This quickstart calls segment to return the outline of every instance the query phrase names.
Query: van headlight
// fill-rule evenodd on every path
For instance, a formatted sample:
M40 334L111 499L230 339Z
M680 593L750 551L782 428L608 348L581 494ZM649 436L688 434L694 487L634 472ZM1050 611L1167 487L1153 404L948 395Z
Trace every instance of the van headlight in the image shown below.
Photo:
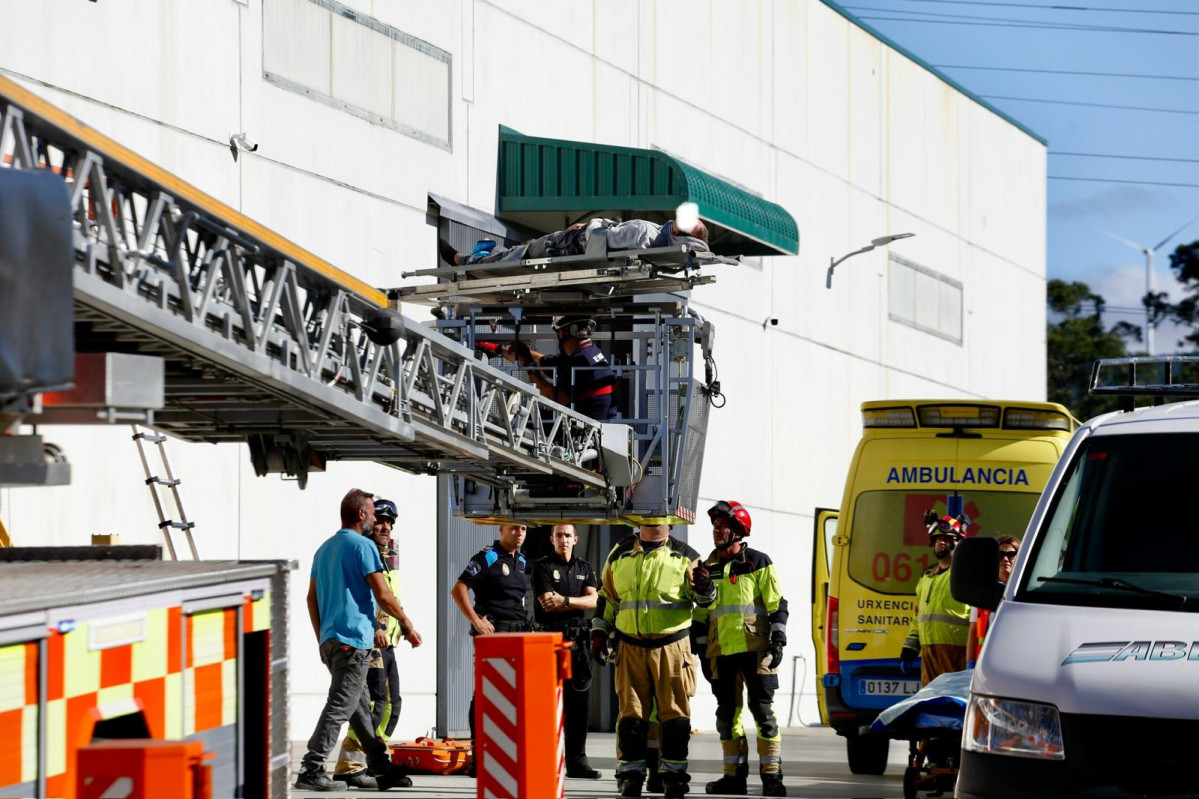
M1059 712L1054 705L1025 702L971 694L966 711L963 741L964 750L974 752L1052 760L1064 760L1064 749Z

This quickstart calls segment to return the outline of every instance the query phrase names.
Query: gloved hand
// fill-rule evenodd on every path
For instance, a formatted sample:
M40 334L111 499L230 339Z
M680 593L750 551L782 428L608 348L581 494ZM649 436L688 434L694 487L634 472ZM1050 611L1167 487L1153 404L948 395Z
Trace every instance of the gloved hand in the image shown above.
M762 666L767 669L776 669L782 664L784 644L775 641L772 641L765 654L762 660Z
M474 343L475 349L487 353L491 356L500 356L501 345L496 342L478 341Z
M693 587L696 594L701 595L707 595L711 593L713 589L713 584L709 570L701 563L697 563L693 571Z
M529 346L524 342L520 341L516 341L513 346L515 354L516 360L522 364L527 366L532 364L533 358Z
M610 651L608 641L608 635L600 631L593 631L591 638L591 654L593 659L601 666L606 666L610 658Z
M901 649L900 662L901 673L907 677L918 676L920 672L916 662L919 655L918 651L909 647L905 647Z

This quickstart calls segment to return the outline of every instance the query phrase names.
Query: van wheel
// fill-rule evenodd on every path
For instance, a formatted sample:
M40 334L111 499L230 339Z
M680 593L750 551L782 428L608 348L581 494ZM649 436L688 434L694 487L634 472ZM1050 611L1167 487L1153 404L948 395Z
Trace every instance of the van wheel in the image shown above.
M886 769L890 742L888 738L850 734L846 738L848 764L852 773L856 774L879 775L883 774Z
M917 785L920 779L920 769L910 766L905 769L903 780L903 791L904 799L916 799L918 792Z

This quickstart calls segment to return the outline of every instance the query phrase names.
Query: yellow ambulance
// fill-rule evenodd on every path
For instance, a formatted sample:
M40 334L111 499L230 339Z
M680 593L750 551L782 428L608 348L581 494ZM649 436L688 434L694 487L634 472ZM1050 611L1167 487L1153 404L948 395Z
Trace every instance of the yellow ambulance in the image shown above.
M1041 492L1078 422L1063 405L1048 403L985 400L883 400L862 404L863 434L851 462L840 510L817 509L813 548L813 636L817 654L818 695L822 720L846 738L849 767L854 774L881 774L885 770L889 743L885 738L859 735L883 709L920 689L918 677L904 677L899 666L900 648L913 618L915 585L923 572L934 564L923 516L931 508L938 516L963 514L970 519L967 536L1023 536Z

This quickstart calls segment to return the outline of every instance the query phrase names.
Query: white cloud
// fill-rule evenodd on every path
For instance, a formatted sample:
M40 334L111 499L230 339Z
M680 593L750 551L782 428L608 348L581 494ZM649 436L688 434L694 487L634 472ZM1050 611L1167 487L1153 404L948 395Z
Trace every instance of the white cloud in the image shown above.
M1142 301L1145 291L1145 268L1143 263L1122 265L1092 272L1086 280L1092 291L1103 297L1108 307L1103 319L1105 326L1110 327L1120 321L1126 321L1143 328L1145 322ZM1168 354L1191 348L1180 348L1177 343L1191 330L1169 323L1162 323L1155 331L1155 354ZM1161 269L1159 263L1154 276L1154 291L1166 292L1171 302L1176 302L1184 297L1180 285L1169 271ZM1138 349L1134 342L1129 349Z

